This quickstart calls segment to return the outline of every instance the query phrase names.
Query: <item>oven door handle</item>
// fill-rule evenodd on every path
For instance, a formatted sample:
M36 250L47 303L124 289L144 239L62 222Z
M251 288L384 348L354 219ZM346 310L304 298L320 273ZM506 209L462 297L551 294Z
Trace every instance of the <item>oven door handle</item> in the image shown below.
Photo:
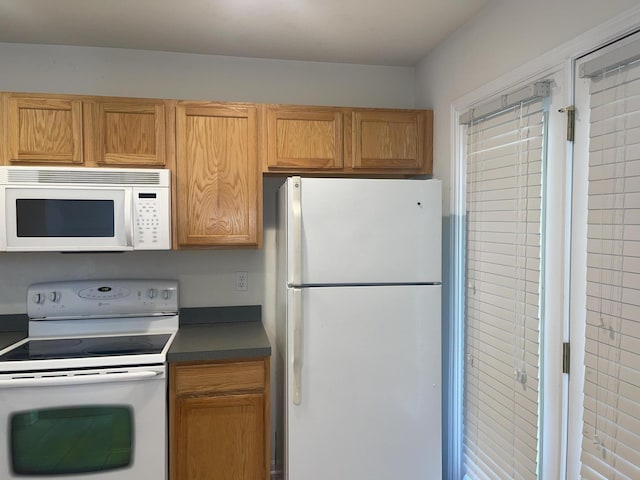
M161 371L147 371L123 372L106 373L78 374L70 376L47 376L24 378L17 377L10 379L0 380L0 388L13 388L34 387L57 386L80 385L89 384L144 380L153 378L162 374Z

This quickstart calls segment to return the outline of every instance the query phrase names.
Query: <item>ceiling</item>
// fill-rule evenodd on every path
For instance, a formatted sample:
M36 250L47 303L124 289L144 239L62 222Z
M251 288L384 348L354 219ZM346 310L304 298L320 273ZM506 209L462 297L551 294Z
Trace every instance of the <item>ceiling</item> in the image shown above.
M0 0L0 42L94 46L278 59L398 66L413 66L434 46L480 10L490 0Z

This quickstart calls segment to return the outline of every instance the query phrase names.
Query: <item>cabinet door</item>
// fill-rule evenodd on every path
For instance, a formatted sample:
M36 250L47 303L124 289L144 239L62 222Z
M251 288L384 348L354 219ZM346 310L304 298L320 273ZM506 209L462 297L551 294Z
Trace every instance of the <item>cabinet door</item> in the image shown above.
M161 101L129 99L114 99L112 100L97 100L88 104L87 108L90 112L85 118L85 139L88 158L91 158L91 163L116 166L164 166L166 153L165 134L165 104Z
M266 170L271 171L283 170L328 169L343 169L343 114L341 110L334 108L283 106L266 106L266 140L267 148L266 157L267 161Z
M375 111L355 110L352 115L352 136L353 148L352 169L357 170L361 169L407 171L412 172L431 173L431 151L432 111Z
M181 102L176 106L177 199L178 243L182 246L259 246L261 237L261 177L257 154L257 117L255 105L213 104L193 102Z
M179 397L176 401L176 430L178 450L175 457L176 465L172 467L172 478L182 480L205 480L209 479L232 480L265 480L266 476L264 416L265 404L264 394L236 395L195 397Z
M83 164L82 141L82 103L80 99L71 97L39 95L23 95L7 94L5 98L5 158L7 164Z

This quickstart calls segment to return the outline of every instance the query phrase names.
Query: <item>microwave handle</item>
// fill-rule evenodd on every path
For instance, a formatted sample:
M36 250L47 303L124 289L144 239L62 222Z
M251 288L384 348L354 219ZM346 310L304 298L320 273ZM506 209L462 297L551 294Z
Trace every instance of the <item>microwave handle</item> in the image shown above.
M132 220L133 202L133 194L131 189L126 189L124 193L124 213L125 235L125 246L129 247L133 247L133 224Z

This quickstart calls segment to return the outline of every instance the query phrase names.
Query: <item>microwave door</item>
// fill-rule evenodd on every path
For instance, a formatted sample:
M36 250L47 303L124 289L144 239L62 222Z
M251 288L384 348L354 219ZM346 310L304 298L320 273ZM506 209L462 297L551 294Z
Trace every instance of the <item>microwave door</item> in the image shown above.
M6 251L117 251L132 250L131 214L132 204L131 189L66 187L62 188L10 187L5 189L6 231Z

